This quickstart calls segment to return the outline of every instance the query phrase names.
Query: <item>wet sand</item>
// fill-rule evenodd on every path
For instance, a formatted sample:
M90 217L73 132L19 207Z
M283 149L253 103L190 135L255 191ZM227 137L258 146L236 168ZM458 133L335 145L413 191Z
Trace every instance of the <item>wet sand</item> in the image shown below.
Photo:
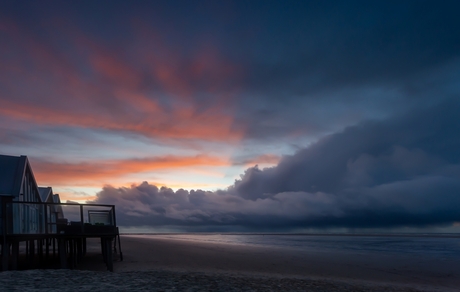
M51 273L62 278L72 277L72 286L68 286L69 291L73 289L92 291L103 288L120 291L124 289L152 291L321 291L460 291L460 263L454 260L408 256L400 256L363 252L312 252L282 248L195 241L168 238L160 236L141 237L124 235L121 239L124 260L114 262L115 273L106 272L99 251L98 242L89 242L87 255L79 265L79 271L27 271L2 273L0 284L8 288L14 282L16 288L47 290L52 289L43 282L30 280L53 276L44 274ZM29 273L19 285L16 279L20 273ZM80 281L89 282L89 286L81 284Z
M122 248L124 256L124 262L115 262L115 272L162 270L185 272L223 273L231 275L309 278L320 279L391 284L430 289L438 288L445 291L451 289L455 291L460 285L460 262L444 258L428 258L417 256L408 256L381 254L366 252L311 252L282 248L207 242L173 239L158 235L146 237L138 236L122 236Z

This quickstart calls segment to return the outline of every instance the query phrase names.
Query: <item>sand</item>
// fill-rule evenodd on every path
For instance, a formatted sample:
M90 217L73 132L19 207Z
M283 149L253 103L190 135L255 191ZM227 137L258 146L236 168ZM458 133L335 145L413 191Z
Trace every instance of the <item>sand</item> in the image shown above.
M43 270L2 272L0 278L0 284L4 291L26 290L37 291L77 291L124 291L128 290L145 291L460 291L460 263L446 259L388 255L354 252L341 253L311 252L281 248L193 241L154 236L147 238L135 236L122 236L122 248L124 260L114 262L115 273L107 272L100 256L97 242L88 245L88 254L79 265L78 270Z

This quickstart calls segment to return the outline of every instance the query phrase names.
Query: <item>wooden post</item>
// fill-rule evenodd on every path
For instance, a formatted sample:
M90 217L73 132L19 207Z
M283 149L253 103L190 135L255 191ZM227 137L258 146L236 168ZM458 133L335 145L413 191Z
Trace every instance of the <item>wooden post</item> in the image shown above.
M117 226L117 231L118 243L118 247L120 259L120 261L123 261L123 255L122 251L121 246L120 236L118 231L118 227Z
M19 249L19 241L16 241L12 243L12 270L16 270L18 269L18 265Z
M72 255L72 265L73 267L71 268L76 268L78 260L77 251L77 243L78 239L73 239L72 242L72 250L73 248Z
M112 272L113 272L113 265L112 248L112 238L107 238L105 239L106 247L106 261L107 269Z
M39 258L39 265L42 265L44 262L43 258L44 260L43 254L44 256L43 249L43 239L39 239L38 241L37 239L37 251Z
M78 239L73 239L73 267L76 268L78 261Z
M29 267L33 267L34 263L35 249L35 242L34 240L30 240L29 245L29 259L28 261Z
M83 243L82 245L83 238L79 238L78 240L77 238L77 245L76 243L77 249L77 259L80 260L83 256Z
M83 235L84 231L84 219L83 210L83 206L84 205L80 204L80 212L81 228L81 232Z
M46 257L47 262L49 259L49 253L50 239L48 238L45 239L46 245L45 249Z
M103 257L104 264L105 263L107 263L106 254L106 245L105 238L101 237L101 250Z
M9 241L7 241L2 244L2 269L3 271L7 271L9 267L9 261L10 245Z
M69 245L69 260L70 264L69 265L70 269L73 269L74 267L74 239L71 239L68 241Z
M52 238L53 253L53 258L55 257L56 253L56 238Z
M62 238L59 238L58 241L58 251L60 259L61 268L63 269L67 269L67 253L66 240Z

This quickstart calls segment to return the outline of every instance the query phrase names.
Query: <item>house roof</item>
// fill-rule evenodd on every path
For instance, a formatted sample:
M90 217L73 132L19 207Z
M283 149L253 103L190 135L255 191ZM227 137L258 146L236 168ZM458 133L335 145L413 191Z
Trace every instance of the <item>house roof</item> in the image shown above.
M38 187L40 195L42 202L47 202L50 195L52 195L52 188L50 187ZM53 201L53 197L51 197L51 202Z
M58 204L56 205L54 205L53 207L54 213L55 211L58 215L58 218L64 218L62 205ZM52 196L54 204L55 203L61 203L61 201L59 195L60 194L53 194Z
M53 202L56 203L61 203L59 194L53 194Z
M27 157L23 156L15 157L17 156L0 155L0 195L7 196L15 196L19 195L23 178L27 163Z

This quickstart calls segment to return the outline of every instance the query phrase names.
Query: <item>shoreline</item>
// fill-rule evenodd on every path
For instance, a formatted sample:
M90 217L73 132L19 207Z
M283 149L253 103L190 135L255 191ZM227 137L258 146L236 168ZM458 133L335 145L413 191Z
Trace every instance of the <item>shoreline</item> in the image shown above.
M217 242L203 242L171 237L122 235L121 242L124 261L114 261L114 273L107 272L100 253L100 247L97 241L88 241L88 252L76 270L40 270L10 271L1 273L0 282L5 288L15 285L13 290L25 289L50 290L43 279L60 278L56 285L64 285L65 278L70 283L69 290L100 291L107 289L130 289L168 291L178 290L197 291L209 289L213 291L278 291L282 290L295 291L459 291L460 283L460 263L444 259L423 258L411 256L400 256L356 251L352 252L328 252L304 251L278 247L259 246ZM102 287L92 283L103 281ZM145 286L136 286L138 282Z
M242 245L234 243L214 242L205 242L180 238L153 236L144 237L130 236L122 236L122 247L126 263L115 262L115 271L147 271L153 268L173 271L186 272L225 273L231 275L319 279L346 281L356 281L360 283L368 283L398 285L432 289L439 287L444 291L451 289L456 292L460 286L460 263L446 259L439 259L431 257L420 257L412 255L396 255L357 251L339 252L329 251L325 252L309 251L277 247L250 245ZM127 255L127 251L133 251L131 255Z
M282 233L284 232L277 233L269 232L265 233L251 232L246 233L242 232L241 233L235 232L177 232L151 233L147 232L131 233L126 233L120 232L120 235L125 236L160 236L193 235L242 235L244 236L249 235L256 235L279 236L318 236L335 237L333 236L342 237L411 237L430 238L460 238L460 233Z

